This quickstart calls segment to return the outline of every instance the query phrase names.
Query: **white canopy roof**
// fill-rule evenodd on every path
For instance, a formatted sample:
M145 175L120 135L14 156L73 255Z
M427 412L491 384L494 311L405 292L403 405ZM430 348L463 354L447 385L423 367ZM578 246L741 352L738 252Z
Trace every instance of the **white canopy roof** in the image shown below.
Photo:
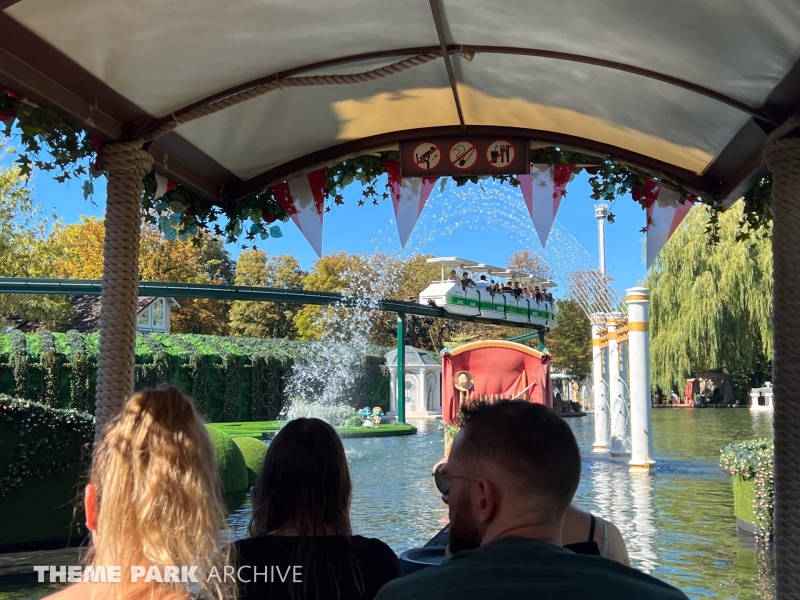
M450 268L452 269L473 267L479 264L477 262L456 257L436 257L434 258L428 258L426 262L440 265L444 268Z
M278 81L294 75L361 73L423 52L439 55L426 64L364 83L280 89L178 127L150 146L158 170L210 198L234 198L325 162L433 135L454 134L519 136L538 144L558 144L608 154L677 179L702 192L731 197L741 193L762 171L758 148L767 133L796 108L800 99L800 4L795 0L665 0L632 4L615 0L495 0L407 0L399 2L367 0L240 0L198 3L194 0L0 0L0 83L81 123L103 140L128 139L203 100L221 98L265 81Z

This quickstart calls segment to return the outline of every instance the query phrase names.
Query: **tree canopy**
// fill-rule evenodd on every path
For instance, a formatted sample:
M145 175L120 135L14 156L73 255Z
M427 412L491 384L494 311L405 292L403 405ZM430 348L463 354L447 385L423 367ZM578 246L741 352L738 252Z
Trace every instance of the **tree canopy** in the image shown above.
M703 206L694 207L658 256L645 282L651 290L651 373L653 385L664 390L682 388L684 379L699 371L727 369L734 373L752 374L763 371L764 362L772 359L772 257L769 235L760 236L748 242L740 240L740 223L743 213L739 203L718 217L719 242L710 246L705 232L709 209Z
M566 298L557 301L558 313L558 326L549 333L545 339L547 349L553 355L553 367L557 371L583 378L589 375L592 366L591 327L589 319L577 301L570 298Z
M253 302L235 301L231 309L230 318L230 332L234 336L295 339L297 332L294 320L300 305L265 302ZM238 258L234 285L299 289L303 288L303 279L306 274L300 267L298 261L291 255L270 256L260 250L243 251Z
M44 214L41 207L35 205L31 196L31 192L17 167L8 168L0 167L0 276L17 277L54 277L52 258L56 250L48 240L49 232L59 224L54 216ZM26 320L40 320L49 327L57 327L68 319L70 308L66 299L61 296L36 296L5 294L0 296L0 322L10 317ZM4 151L0 145L0 156Z

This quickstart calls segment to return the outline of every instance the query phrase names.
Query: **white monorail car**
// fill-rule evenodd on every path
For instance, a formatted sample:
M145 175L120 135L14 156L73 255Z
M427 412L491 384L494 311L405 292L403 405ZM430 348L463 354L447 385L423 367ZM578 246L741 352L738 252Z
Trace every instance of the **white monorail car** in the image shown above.
M552 301L538 301L533 297L525 297L511 293L491 292L482 286L464 285L459 281L447 279L451 270L456 270L459 277L465 271L469 272L472 279L478 282L478 276L484 274L488 279L498 281L502 279L508 282L536 286L543 290L555 287L555 283L546 279L523 273L455 257L429 258L427 262L440 265L442 273L441 281L434 282L421 293L419 299L421 304L438 306L451 313L517 322L522 322L540 325L551 329L557 326L557 312Z

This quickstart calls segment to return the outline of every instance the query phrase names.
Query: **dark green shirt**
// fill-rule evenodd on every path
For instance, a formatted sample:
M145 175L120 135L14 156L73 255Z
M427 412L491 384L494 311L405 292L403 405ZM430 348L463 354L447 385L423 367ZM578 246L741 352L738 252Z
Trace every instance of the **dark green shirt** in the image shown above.
M686 596L678 589L644 573L603 557L576 554L561 547L531 538L516 537L498 540L475 550L460 552L443 565L429 568L390 582L381 589L375 600L569 600L576 599L599 600L687 600Z

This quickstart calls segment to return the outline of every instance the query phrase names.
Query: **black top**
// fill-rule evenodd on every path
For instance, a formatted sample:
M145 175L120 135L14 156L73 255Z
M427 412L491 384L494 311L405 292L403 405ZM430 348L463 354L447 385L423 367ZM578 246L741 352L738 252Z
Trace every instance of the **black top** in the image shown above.
M239 568L240 600L289 600L292 579L296 572L303 584L294 584L298 590L305 589L305 594L295 594L294 598L307 598L311 600L372 600L380 588L390 580L399 576L399 561L394 552L383 542L377 539L354 536L349 538L338 536L296 537L265 535L240 540L234 544L237 555L235 559ZM313 574L297 567L306 553L309 543L315 552L320 551L326 569L324 573ZM355 555L364 593L359 593L355 578L345 561L336 560L349 556ZM256 569L258 573L257 581L243 581L248 579L253 580ZM302 547L302 557L297 558L298 550Z
M596 541L594 541L594 536L596 524L596 520L595 516L590 514L591 523L587 541L564 545L563 547L570 550L575 553L588 555L601 556L601 552Z

